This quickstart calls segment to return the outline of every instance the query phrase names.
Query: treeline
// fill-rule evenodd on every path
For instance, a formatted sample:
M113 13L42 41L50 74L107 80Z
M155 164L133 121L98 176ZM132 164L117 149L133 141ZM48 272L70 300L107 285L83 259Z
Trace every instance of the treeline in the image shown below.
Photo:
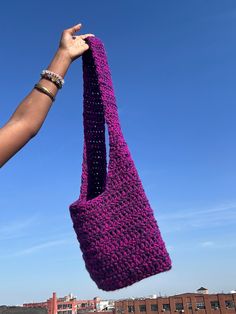
M46 314L48 313L46 309L42 308L27 308L15 306L0 306L0 314Z

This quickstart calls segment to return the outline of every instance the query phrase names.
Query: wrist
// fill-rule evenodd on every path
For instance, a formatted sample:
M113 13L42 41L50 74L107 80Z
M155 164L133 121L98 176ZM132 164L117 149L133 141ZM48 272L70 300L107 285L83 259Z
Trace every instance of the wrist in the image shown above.
M59 47L57 51L56 50L56 55L58 55L61 60L66 63L70 65L72 62L72 60L67 50L63 48Z
M69 55L65 49L59 48L58 48L50 64L47 69L56 73L63 77L64 77L72 61Z

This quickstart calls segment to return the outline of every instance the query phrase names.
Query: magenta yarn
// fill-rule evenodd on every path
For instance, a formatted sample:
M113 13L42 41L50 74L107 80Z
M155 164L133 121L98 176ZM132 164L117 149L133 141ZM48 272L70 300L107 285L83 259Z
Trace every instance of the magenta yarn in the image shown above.
M129 286L145 278L171 269L171 260L160 232L154 213L151 208L121 129L111 76L104 46L101 40L95 37L88 37L87 42L91 48L82 55L83 67L84 93L84 109L83 113L84 131L84 145L81 184L79 198L69 206L74 229L78 239L87 271L100 289L110 291ZM106 157L105 124L108 128L109 140L109 162L107 163Z

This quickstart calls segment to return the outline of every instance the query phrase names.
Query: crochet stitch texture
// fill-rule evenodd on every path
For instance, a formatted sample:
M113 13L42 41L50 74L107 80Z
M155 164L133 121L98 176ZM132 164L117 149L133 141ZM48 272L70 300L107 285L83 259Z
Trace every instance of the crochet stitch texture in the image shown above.
M101 40L95 37L88 37L86 41L90 47L82 56L83 65L84 97L83 105L84 143L81 185L79 198L69 206L70 213L83 256L86 269L99 288L108 291L116 290L133 284L145 278L171 269L171 260L167 251L152 209L151 208L121 129L111 76L104 46ZM107 166L106 154L105 125L107 125L109 138L109 161Z

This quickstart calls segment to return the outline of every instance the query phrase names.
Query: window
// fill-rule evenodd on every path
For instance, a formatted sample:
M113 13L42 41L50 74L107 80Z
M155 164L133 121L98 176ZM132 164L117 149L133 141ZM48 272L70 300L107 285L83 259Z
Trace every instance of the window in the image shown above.
M151 311L158 311L158 307L157 304L151 304Z
M179 311L183 310L183 303L176 303L176 310Z
M235 308L235 304L233 300L226 300L225 303L226 308Z
M170 311L170 304L163 304L163 310L166 311Z
M58 307L58 309L72 309L72 304L59 304ZM68 314L66 312L63 314Z
M190 310L192 310L192 303L191 302L187 302L187 308Z
M196 304L196 308L199 309L205 309L205 305L204 302L197 302Z
M139 305L140 312L146 312L146 305Z
M135 311L134 306L132 305L128 305L128 312L130 313Z
M211 307L212 309L216 309L216 310L220 308L219 302L217 301L211 301L210 304L211 302Z

